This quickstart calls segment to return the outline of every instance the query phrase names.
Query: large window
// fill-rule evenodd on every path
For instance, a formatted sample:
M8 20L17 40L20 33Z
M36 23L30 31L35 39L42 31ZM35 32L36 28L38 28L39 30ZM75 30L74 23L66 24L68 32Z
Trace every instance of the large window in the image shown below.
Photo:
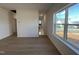
M62 11L56 14L56 34L60 36L60 37L64 37L64 29L65 17L65 10Z
M74 4L70 6L69 6L62 11L56 13L55 20L55 25L56 23L55 27L56 31L55 29L55 35L56 33L59 37L63 37L63 39L64 39L71 43L78 48L79 48L79 9L78 11L79 7L79 4ZM64 31L64 29L65 29L65 30Z

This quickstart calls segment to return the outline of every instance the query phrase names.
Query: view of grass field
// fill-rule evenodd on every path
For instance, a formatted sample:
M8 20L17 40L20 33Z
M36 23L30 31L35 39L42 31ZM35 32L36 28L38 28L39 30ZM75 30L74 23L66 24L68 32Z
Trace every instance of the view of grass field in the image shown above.
M68 28L67 37L68 39L73 40L79 40L79 27L78 29L76 28L75 28L71 29L73 28ZM59 28L56 32L56 34L60 36L61 37L65 36L64 35L64 31L62 29L64 28Z

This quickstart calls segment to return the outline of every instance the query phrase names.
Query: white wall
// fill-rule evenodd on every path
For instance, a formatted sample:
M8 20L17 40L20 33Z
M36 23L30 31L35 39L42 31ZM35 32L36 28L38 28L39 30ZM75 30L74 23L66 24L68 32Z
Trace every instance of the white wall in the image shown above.
M17 36L20 37L38 37L38 16L39 18L38 10L32 9L27 9L23 8L25 9L21 8L23 9L19 9L15 10L17 11L16 15L17 23Z
M0 9L0 39L2 39L6 37L11 35L12 34L11 25L11 24L9 16L9 11L5 9L1 8Z
M66 45L58 39L56 38L52 32L53 32L53 15L54 13L65 5L67 4L57 4L57 5L52 7L47 13L46 17L47 21L47 35L48 35L50 39L54 44L61 54L75 54L75 52L74 52Z

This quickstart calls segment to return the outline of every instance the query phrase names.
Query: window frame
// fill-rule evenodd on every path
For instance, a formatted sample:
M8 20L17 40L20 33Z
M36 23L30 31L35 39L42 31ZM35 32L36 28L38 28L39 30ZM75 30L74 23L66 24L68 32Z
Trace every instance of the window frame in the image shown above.
M59 9L59 10L54 13L54 19L53 23L54 27L53 25L54 30L53 31L54 35L55 35L60 38L64 40L67 40L67 31L69 23L68 25L67 21L68 23L68 8L71 6L75 5L77 3L72 3L70 4L69 4L65 6L64 7ZM64 26L64 37L63 38L56 34L56 14L61 12L61 11L65 10L65 24L63 24ZM72 23L72 25L73 25L73 24Z

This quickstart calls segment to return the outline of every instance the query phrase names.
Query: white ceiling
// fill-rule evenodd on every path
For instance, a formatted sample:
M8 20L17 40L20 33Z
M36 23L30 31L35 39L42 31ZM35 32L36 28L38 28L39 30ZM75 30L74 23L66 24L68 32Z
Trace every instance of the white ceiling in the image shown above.
M6 8L10 10L16 10L18 8L32 8L45 11L46 9L47 11L48 7L49 9L52 4L53 3L0 3L0 7Z

